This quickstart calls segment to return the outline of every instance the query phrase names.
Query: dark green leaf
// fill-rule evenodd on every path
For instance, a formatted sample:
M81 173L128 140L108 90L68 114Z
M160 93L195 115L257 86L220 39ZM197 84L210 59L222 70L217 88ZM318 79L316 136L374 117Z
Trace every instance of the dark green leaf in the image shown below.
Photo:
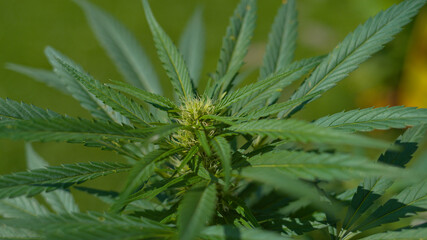
M0 177L0 198L24 196L32 196L45 191L51 191L60 188L66 188L75 184L79 184L83 182L103 176L116 173L130 170L130 166L126 164L118 163L94 162L89 163L70 164L54 167L49 167L42 169L37 169L26 172L20 172L9 175L4 175Z
M216 199L216 188L215 184L211 184L205 188L206 187L194 187L184 195L183 199L179 207L178 212L178 218L179 240L191 240L195 239L211 219L215 213Z

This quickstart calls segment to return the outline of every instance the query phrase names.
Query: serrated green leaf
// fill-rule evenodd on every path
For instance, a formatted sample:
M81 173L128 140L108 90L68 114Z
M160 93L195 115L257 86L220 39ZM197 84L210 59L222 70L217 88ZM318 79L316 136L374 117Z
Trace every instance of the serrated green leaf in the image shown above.
M217 136L211 140L211 142L212 146L215 151L221 162L224 173L225 179L225 190L227 191L230 185L231 173L231 159L232 157L231 148L229 144L226 139L220 136Z
M35 199L31 198L23 197L15 197L17 198L0 199L0 216L7 218L24 218L32 216L40 216L49 214L49 211Z
M204 131L203 130L199 130L195 132L197 133L196 134L197 138L198 139L200 144L207 155L210 156L211 154L211 147L210 147L208 139Z
M150 115L142 106L130 99L123 95L119 92L104 85L100 82L93 78L89 75L85 74L74 68L70 65L60 59L57 59L58 63L61 64L65 71L78 82L84 86L90 93L94 95L106 105L110 107L124 116L135 123L141 124L145 126L149 126L149 123L153 121Z
M394 107L389 107L371 108L342 112L321 118L315 121L314 124L321 126L348 131L370 131L377 129L386 130L392 128L403 128L420 124L427 123L427 109L419 109L411 107L396 106Z
M90 163L67 164L61 166L49 167L42 169L36 169L31 171L14 173L10 175L6 175L0 176L0 198L24 196L32 196L46 191L48 192L60 188L64 188L106 175L122 172L130 170L130 165L119 163L95 162Z
M22 239L29 240L41 240L41 238L35 233L25 229L21 229L9 227L4 225L0 225L0 239L3 240L24 240Z
M81 106L89 111L95 118L108 121L112 120L118 123L128 123L128 120L124 117L111 109L112 108L104 104L92 94L82 85L66 72L63 66L56 60L60 59L64 62L83 73L84 73L84 70L70 59L57 51L50 47L45 48L45 53L50 63L53 67L54 71L57 75L64 83L68 91L74 98L80 102Z
M245 113L257 108L261 106L265 106L266 101L269 99L268 105L277 100L281 93L283 89L292 83L308 73L311 69L319 64L323 57L314 57L312 58L304 59L293 63L287 67L282 68L264 78L261 82L267 80L268 84L258 91L252 94L245 99L241 102L240 106L234 108L240 109L239 114ZM280 76L285 73L288 73L280 78L275 78L275 76Z
M47 119L51 118L60 117L61 115L50 110L45 110L40 108L33 105L26 104L21 102L21 103L8 99L0 99L0 122L6 120L18 120L41 119Z
M150 220L122 215L104 214L94 212L84 213L80 213L57 215L50 215L42 217L32 217L17 220L13 219L2 219L0 222L9 226L18 227L32 230L38 233L46 239L71 239L85 239L89 240L97 239L102 240L137 239L156 238L174 235L174 231L166 226Z
M70 94L65 84L56 74L51 71L43 69L34 68L21 65L17 64L9 63L5 65L7 69L20 73L36 80L67 94Z
M423 181L405 189L401 192L393 197L380 207L376 210L365 220L356 226L355 230L362 230L362 231L388 223L397 221L401 218L407 217L412 215L417 212L422 212L427 210L427 181Z
M125 206L121 204L127 201L130 195L136 191L154 174L156 161L157 162L181 151L183 149L172 149L168 151L163 149L159 149L151 152L147 154L134 165L130 171L125 187L115 202L110 209L111 212L118 212Z
M94 121L83 119L79 119L68 117L57 117L59 118L26 120L14 121L5 121L0 124L0 138L20 139L28 141L64 141L85 143L85 142L109 140L119 139L146 142L153 131L161 127L146 128L142 129L137 129L124 125L122 126L111 122L99 121Z
M179 177L171 178L163 180L154 184L146 189L141 190L131 195L127 201L122 204L126 204L137 200L142 199L150 200L155 197L159 194L165 191L170 188L177 186L191 185L202 180L199 176L189 175L188 174Z
M127 81L137 87L158 94L162 94L162 89L156 73L148 57L136 38L124 25L115 19L111 15L97 7L84 0L74 0L84 11L95 35L110 57L114 62L118 69Z
M180 204L178 211L178 220L179 240L191 240L195 239L211 219L215 212L215 208L217 199L216 192L216 188L215 184L211 184L206 187L194 187L184 195L182 202Z
M230 226L209 226L201 233L202 239L209 240L267 240L265 239L272 240L288 240L293 239L279 234L275 232L267 231L260 229L255 229L237 228Z
M205 27L203 21L202 8L198 7L195 12L187 24L180 38L179 45L179 49L183 56L186 63L188 67L189 72L195 86L198 86L199 81L201 72L203 65L205 45Z
M288 0L280 7L276 16L270 32L262 66L260 69L260 74L259 79L264 79L269 75L290 64L293 60L296 48L297 32L298 23L296 5L295 0Z
M370 236L361 238L360 240L420 240L424 239L427 234L427 229L425 228L422 228L418 229L407 229L399 231L391 231L382 233L378 233Z
M385 11L381 12L358 27L343 40L323 61L314 71L311 75L292 96L291 99L299 98L309 94L326 91L333 87L372 55L382 49L385 44L393 39L394 35L401 31L402 27L408 23L411 19L426 2L426 0L407 0L391 7ZM303 107L302 105L287 112L286 115Z
M64 213L68 213L79 212L79 207L75 202L73 197L69 191L62 189L58 189L51 192L43 192L42 195L46 201L56 213L60 214ZM35 152L31 145L32 144L26 144L26 154L27 166L29 170L44 168L49 166L47 162L39 155Z
M393 177L398 176L400 172L398 168L389 167L383 164L379 164L370 161L364 157L355 156L344 154L330 154L324 153L318 154L299 151L293 151L281 150L267 153L250 158L246 161L254 168L273 168L278 169L296 177L309 180L314 180L318 179L323 180L345 180L357 178L361 178L367 176L379 176L377 175Z
M392 185L393 181L390 179L375 177L371 177L365 179L358 187L351 200L350 206L345 217L343 225L343 229L351 229L352 225L361 217L363 213L367 211L380 196ZM412 154L417 150L419 141L424 137L427 129L427 125L420 125L407 130L403 135L398 137L394 144L400 147L401 151L392 150L388 150L379 157L378 162L389 164L394 166L403 167L409 162L412 157Z
M225 97L220 100L216 107L216 109L220 110L225 108L229 106L234 103L244 100L248 97L255 93L259 93L266 89L270 89L272 85L282 80L293 72L292 70L288 71L287 70L274 74L267 78L261 81L247 85L232 92L225 95Z
M318 126L304 121L291 119L284 120L269 119L263 120L251 121L234 125L228 128L230 131L259 136L267 136L276 139L282 139L291 141L308 142L314 142L334 144L355 146L377 148L383 148L389 146L385 142L357 135L354 135Z
M258 109L255 111L250 111L248 115L245 119L257 119L281 112L298 105L309 100L317 95L318 94L311 94L313 95L308 95L298 99L291 100L285 101L287 102L278 103Z
M254 181L271 186L280 191L293 197L300 198L304 197L310 201L312 205L317 207L327 212L333 213L336 210L333 206L326 202L321 200L322 198L321 194L312 186L293 177L287 173L278 169L272 168L262 168L247 167L240 169L238 172L232 173L251 181Z
M108 84L106 85L114 89L121 91L141 100L151 104L154 106L164 110L178 109L178 108L172 101L165 97L158 95L139 89L127 84L120 82L114 82L114 84Z
M178 173L187 165L189 161L193 159L194 155L199 151L199 146L193 146L188 152L182 160L180 164L175 170L173 175L171 176L173 177Z
M256 14L256 0L241 0L230 20L229 26L227 28L226 35L224 36L219 59L217 66L216 72L213 77L215 81L213 89L217 92L214 94L218 96L227 90L231 81L243 64L243 59L247 53L252 36L255 28Z
M186 100L193 98L194 94L191 79L188 70L187 66L185 65L184 58L175 46L172 41L169 37L159 25L154 17L150 7L147 0L142 1L148 23L151 30L158 53L159 57L162 62L167 74L171 80L173 86L178 97L182 97Z

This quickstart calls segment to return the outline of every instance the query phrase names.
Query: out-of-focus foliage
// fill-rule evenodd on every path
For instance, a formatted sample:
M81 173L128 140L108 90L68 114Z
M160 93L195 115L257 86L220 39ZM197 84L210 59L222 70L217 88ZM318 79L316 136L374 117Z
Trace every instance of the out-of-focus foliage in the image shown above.
M47 44L61 50L77 61L99 79L106 81L110 79L119 80L121 77L96 40L79 8L70 1L46 0L35 1L31 0L10 1L0 0L0 66L10 62L48 69L49 64L43 57L42 50ZM418 86L426 82L426 73L422 73L421 59L426 59L419 46L426 42L425 11L416 19L414 32L410 25L380 53L376 55L336 88L309 107L304 116L309 120L322 115L356 107L381 106L400 104L421 105L426 98L421 92L426 87L409 87ZM400 1L397 0L361 0L353 1L331 0L298 0L298 6L300 23L296 59L329 52L345 35L360 23L380 10ZM220 39L237 0L158 0L151 3L159 21L174 41L178 42L179 36L197 4L202 6L207 31L204 73L214 68L218 57ZM18 99L74 116L88 116L73 99L27 77L0 67L0 96ZM110 12L132 30L144 46L152 46L152 41L138 0L129 0L125 3L115 0L95 0L94 3ZM259 0L257 27L246 61L245 69L250 71L261 64L268 33L277 7L281 4L281 0ZM84 158L95 160L114 160L118 158L107 153L65 144L55 143L34 146L51 164L75 162ZM0 173L7 173L25 169L23 144L19 142L10 143L0 139L0 154L2 158ZM121 177L113 177L103 182L108 188L117 189L122 185ZM86 200L82 208L89 207L93 209L101 206L98 200ZM402 80L400 78L408 44L411 53L405 60L419 62L406 64ZM395 99L396 86L402 86L403 92L396 103ZM147 53L153 60L156 54L154 48L145 48ZM165 75L159 75L164 86L168 86ZM256 74L251 74L248 79L253 82L256 78ZM166 89L166 95L171 95L171 89ZM412 91L416 94L405 94L404 92ZM421 79L412 85L413 79ZM172 16L175 21L167 21ZM160 65L155 61L158 71ZM78 193L78 198L83 196Z

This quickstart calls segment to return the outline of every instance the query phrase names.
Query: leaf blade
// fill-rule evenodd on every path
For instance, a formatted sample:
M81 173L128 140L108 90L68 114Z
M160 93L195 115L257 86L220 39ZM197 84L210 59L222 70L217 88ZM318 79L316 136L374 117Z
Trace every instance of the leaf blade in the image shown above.
M84 11L88 21L94 33L98 40L107 52L109 56L113 61L120 72L128 82L139 88L145 89L150 92L153 92L157 94L162 94L162 89L156 73L148 57L136 38L125 26L108 13L84 0L74 0Z
M197 187L186 193L178 209L178 221L179 239L186 240L192 240L196 238L199 233L203 230L203 228L207 223L213 216L215 208L216 202L216 189L215 184L211 184L205 188Z
M150 7L147 0L142 1L147 20L153 36L160 60L161 60L166 71L178 96L182 96L186 100L190 99L194 96L192 84L188 69L181 54L178 50L174 45L172 41L169 37L160 26L154 17Z

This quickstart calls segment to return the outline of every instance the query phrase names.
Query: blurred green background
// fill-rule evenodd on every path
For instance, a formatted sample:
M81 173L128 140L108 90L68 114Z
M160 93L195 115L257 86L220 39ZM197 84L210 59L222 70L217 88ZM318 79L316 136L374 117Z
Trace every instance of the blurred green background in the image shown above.
M7 70L2 66L9 62L41 68L51 69L42 52L47 45L52 46L82 65L86 70L101 81L122 79L112 63L98 43L91 31L81 10L71 0L22 0L18 1L0 0L0 97L19 100L73 116L90 117L72 98L20 74ZM298 117L310 120L320 116L358 107L396 105L402 104L427 107L427 12L425 8L414 22L410 24L381 52L365 63L347 79L308 107ZM399 1L387 0L298 0L299 18L299 44L296 57L298 59L327 53L360 23L384 9ZM159 22L174 40L178 40L182 30L197 5L202 5L204 9L205 23L207 30L204 68L202 81L207 79L207 74L215 69L221 43L229 18L238 0L151 0L152 8ZM91 0L97 5L109 12L126 25L137 37L156 66L167 96L171 96L171 88L157 58L150 32L144 18L142 7L139 0ZM123 161L121 157L111 152L106 152L77 145L58 143L38 143L33 146L51 165L64 163L94 161ZM282 0L260 0L258 4L258 16L257 27L244 69L254 69L260 66L271 23ZM0 175L25 169L24 143L0 140ZM90 186L101 184L105 190L118 190L123 182L124 175L115 175L85 185ZM83 209L101 210L104 206L95 199L89 198L83 193L77 193L76 196ZM246 82L253 81L258 73L254 71ZM294 90L285 91L285 96Z

